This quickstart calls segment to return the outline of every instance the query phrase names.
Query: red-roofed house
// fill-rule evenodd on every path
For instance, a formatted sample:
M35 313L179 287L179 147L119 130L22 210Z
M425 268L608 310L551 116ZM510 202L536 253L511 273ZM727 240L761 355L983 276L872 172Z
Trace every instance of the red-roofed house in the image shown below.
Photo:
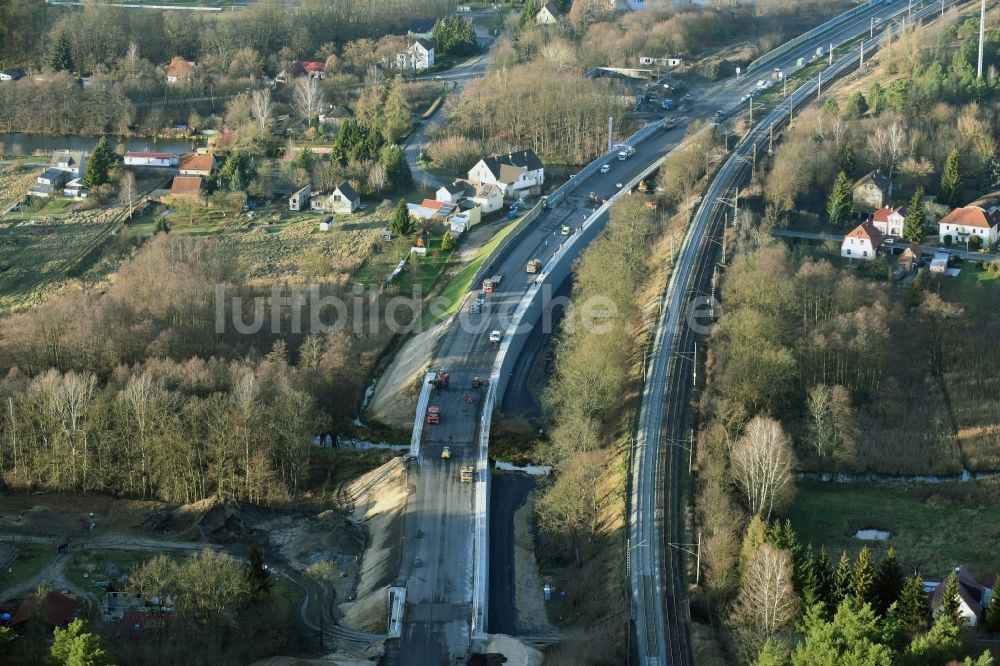
M202 177L198 176L174 176L170 193L172 198L196 198L201 195L202 185Z
M983 246L990 246L998 240L998 225L1000 225L1000 206L996 205L1000 197L1000 193L994 193L985 196L966 206L954 210L939 221L939 235L942 241L948 236L957 243L966 243L973 235L981 238Z
M906 270L914 270L918 267L923 254L918 244L913 243L907 247L900 256L898 263L899 268Z
M875 211L872 221L874 226L883 234L889 236L902 236L905 222L906 207L893 208L888 206L884 206Z
M177 154L169 153L138 151L127 151L124 155L124 162L125 166L149 167L173 167L178 165L179 161L179 157Z
M985 611L993 594L993 590L978 582L964 566L958 566L956 571L960 604L960 613L969 626L977 626ZM944 599L944 595L947 585L947 579L938 584L933 593L931 601L932 615L936 618L942 610Z
M76 615L77 605L77 596L72 594L65 594L49 591L41 602L41 614L49 626L63 627L69 624ZM10 623L12 627L20 626L27 622L35 611L38 602L34 593L27 596L18 607Z
M878 250L884 242L883 234L877 229L871 221L866 220L843 238L841 249L841 256L852 260L856 258L869 261L874 259Z
M217 163L213 154L202 154L190 153L182 156L179 162L179 171L180 175L201 176L208 177L217 167Z
M325 79L326 70L326 63L319 61L296 61L294 68L294 76L308 76L314 78Z
M180 56L175 56L168 65L166 76L167 83L172 84L181 83L191 80L197 67L196 61L188 61Z

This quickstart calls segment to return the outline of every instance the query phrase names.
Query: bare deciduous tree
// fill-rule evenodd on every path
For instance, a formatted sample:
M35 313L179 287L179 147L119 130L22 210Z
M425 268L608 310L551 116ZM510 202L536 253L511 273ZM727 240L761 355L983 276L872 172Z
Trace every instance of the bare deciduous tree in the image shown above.
M304 76L296 79L293 85L293 103L297 112L311 125L313 120L319 113L325 101L323 91L320 85L319 79Z
M757 416L748 423L742 436L732 449L732 471L734 479L746 499L748 507L752 514L758 514L769 521L774 510L789 500L794 489L792 474L794 459L788 438L777 421L773 419Z
M138 193L137 183L134 174L130 171L126 171L123 175L119 182L119 198L120 202L128 207L129 217L131 219L134 201Z
M788 551L777 549L767 542L754 551L747 561L739 593L731 618L743 651L752 658L760 644L776 632L791 625L799 614L799 604L791 579L792 569Z
M254 90L250 99L250 108L251 114L259 132L261 138L265 137L272 121L273 103L272 105L269 89Z

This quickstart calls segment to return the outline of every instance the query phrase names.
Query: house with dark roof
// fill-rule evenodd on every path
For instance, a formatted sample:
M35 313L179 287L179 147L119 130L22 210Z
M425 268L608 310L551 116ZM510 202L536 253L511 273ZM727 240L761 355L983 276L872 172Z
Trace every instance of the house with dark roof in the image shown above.
M541 25L553 25L559 22L560 18L562 17L562 13L552 1L548 0L537 13L534 19L536 24Z
M890 199L892 185L887 175L877 169L870 172L854 183L852 190L855 208L871 213L887 205Z
M968 243L973 236L978 236L983 247L989 246L997 242L1000 237L1000 191L983 196L966 206L953 210L939 221L939 237L943 242L947 236L953 241L959 243Z
M857 259L868 261L875 259L878 251L884 243L884 236L874 225L871 221L866 220L844 237L841 247L841 256L850 260Z
M504 154L493 154L480 160L468 173L468 180L474 183L492 184L499 188L505 198L516 198L540 194L544 179L544 165L532 149Z
M432 42L424 38L418 38L406 50L397 54L396 64L398 69L406 71L421 71L434 66L435 57L434 46Z
M310 205L311 210L318 212L348 214L355 212L360 205L360 197L350 184L344 180L328 195L316 195L311 198Z
M408 30L407 35L413 38L422 38L426 40L431 40L432 38L434 25L436 24L436 19L432 18L420 18L412 21Z
M974 578L970 572L963 566L959 566L955 570L957 577L960 615L965 619L965 623L969 626L976 627L982 618L993 594L993 589L982 584ZM945 598L945 593L948 581L944 580L938 584L931 596L932 615L935 619L942 612Z

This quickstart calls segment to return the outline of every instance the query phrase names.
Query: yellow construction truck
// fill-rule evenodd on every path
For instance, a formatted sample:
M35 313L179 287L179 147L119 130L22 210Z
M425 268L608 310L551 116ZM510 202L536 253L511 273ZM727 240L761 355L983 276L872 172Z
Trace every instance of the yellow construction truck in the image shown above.
M462 466L460 469L460 478L461 482L472 482L474 479L474 466Z

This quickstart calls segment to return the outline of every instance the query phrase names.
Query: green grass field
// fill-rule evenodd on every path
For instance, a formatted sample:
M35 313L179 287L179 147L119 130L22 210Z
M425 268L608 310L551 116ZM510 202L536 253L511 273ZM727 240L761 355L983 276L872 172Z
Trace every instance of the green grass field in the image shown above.
M974 262L966 261L960 265L961 271L957 277L935 276L928 283L928 288L937 291L944 300L962 304L965 308L967 317L976 318L994 315L1000 305L1000 284L997 280L998 276L979 269Z
M926 485L917 487L887 486L856 486L808 483L800 483L790 518L803 544L812 543L815 549L825 544L835 562L842 549L854 554L867 543L876 553L883 553L890 544L895 548L906 570L916 569L927 576L940 576L958 564L965 564L976 575L1000 573L1000 554L994 546L1000 539L1000 505L997 501L997 486L981 483ZM892 537L886 542L863 542L852 537L856 531L865 527L891 531Z
M0 571L0 591L33 577L47 565L57 553L55 546L38 544L25 544L17 547L18 552L13 562Z

